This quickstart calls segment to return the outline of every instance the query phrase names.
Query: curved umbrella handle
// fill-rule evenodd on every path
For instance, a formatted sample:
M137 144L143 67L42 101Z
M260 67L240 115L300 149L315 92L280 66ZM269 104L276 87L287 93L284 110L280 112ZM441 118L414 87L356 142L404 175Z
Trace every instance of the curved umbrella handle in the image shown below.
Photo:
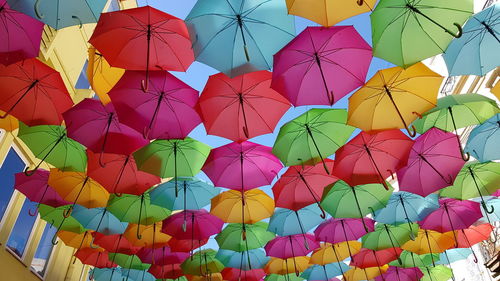
M63 211L63 217L66 218L70 217L71 214L73 210L73 206L70 207L70 208Z
M391 169L387 169L387 171L390 175L392 180L395 180L394 173Z
M79 28L81 29L83 25L81 20L78 16L72 15L72 18L77 20L79 23Z
M36 2L34 4L34 9L36 17L40 18L38 19L42 19L46 16L40 13L39 8L40 0L36 0Z
M93 236L91 240L89 245L90 247L90 248L94 249L98 249L99 247L99 246L94 244L95 238L95 236Z
M144 79L146 80L142 80L141 83L141 88L144 93L146 93L148 90L149 83L149 79Z
M467 162L469 159L470 161L470 153L468 152L464 152L462 148L461 149L461 153L462 151L461 155L462 159Z
M57 237L57 231L56 234L54 234L51 241L52 245L54 245L54 246L58 244Z
M320 217L323 219L327 218L326 217L326 213L322 206L321 207L320 203L318 203L318 207L319 207L322 213L321 215L320 213Z
M6 112L2 115L0 115L0 119L4 119L8 117L10 113L8 111Z
M36 172L36 170L37 170L39 165L38 164L36 168L35 166L35 169L34 169L30 171L29 172L29 167L26 167L23 172L25 175L26 176L31 177L29 176L33 176Z
M121 197L123 196L123 193L113 193L116 195L114 196Z
M488 207L484 201L482 201L481 204L486 213L490 214L494 213L495 209L493 205L491 205L491 209L488 209Z
M246 138L249 138L249 134L248 129L245 124L242 128L243 131Z
M406 127L405 129L406 129L410 137L415 137L417 133L416 128L414 125L411 125L410 128ZM411 127L411 131L410 129Z
M413 111L412 114L417 115L419 119L422 119L423 118L422 114L421 114L417 112Z
M99 160L98 160L100 167L104 168L106 167L106 163L103 162L103 156L104 152L102 151L101 151L99 156Z
M142 135L144 138L145 139L149 139L149 135L151 130L151 128L147 127L145 127L142 133Z
M357 0L357 4L358 6L362 6L364 2L364 0Z
M38 213L38 206L33 213L30 208L28 211L29 216L33 217L37 215Z
M461 25L455 22L456 23L452 23L457 27L458 31L458 33L454 34L450 32L447 31L448 33L456 38L460 38L463 34L463 30Z
M140 233L140 224L137 225L137 229L136 236L138 240L141 240L142 239L142 235Z

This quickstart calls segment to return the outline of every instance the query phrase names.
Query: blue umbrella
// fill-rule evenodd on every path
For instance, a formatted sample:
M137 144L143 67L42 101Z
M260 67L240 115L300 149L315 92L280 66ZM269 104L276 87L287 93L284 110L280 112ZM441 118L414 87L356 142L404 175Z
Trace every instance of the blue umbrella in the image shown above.
M100 15L103 10L107 0L65 0L61 1L45 0L7 0L7 1L12 9L19 11L41 21L55 29L60 29L66 27L77 25L81 25L87 23L94 23L98 21Z
M124 276L122 274L122 269L120 268L95 268L90 271L90 278L89 278L91 281L93 276L93 280L98 281L123 281Z
M480 125L474 128L471 132L468 139L465 149L466 152L468 152L475 158L481 162L486 162L494 160L500 160L500 150L498 146L500 142L500 113L490 118ZM500 51L500 44L499 49ZM499 16L500 19L500 13Z
M457 248L453 249L450 249L440 254L439 261L436 262L436 264L449 264L462 260L466 259L472 254L472 250L469 248Z
M269 223L268 230L280 236L285 236L299 234L303 234L313 228L317 226L325 220L320 217L322 213L321 209L319 208L317 204L312 204L296 211L288 209L282 208L277 208L274 213L270 219Z
M308 280L328 280L337 276L341 275L350 269L350 266L342 262L335 262L337 263L332 263L324 265L314 265L306 269L300 276Z
M126 269L122 269L122 275L125 276L123 277L128 276L128 280L133 281L156 281L157 279L151 274L145 270Z
M225 265L223 266L234 268L238 268L242 270L250 270L264 267L270 259L262 248L258 248L247 251L241 252L237 252L229 250L220 249L215 257Z
M218 194L221 191L213 186L213 185L199 179L192 177L177 177L177 184L172 180L159 185L150 192L151 203L160 206L173 210L184 210L188 209L193 210L200 209L210 204L210 200ZM176 186L181 188L176 197Z
M500 65L500 31L500 4L498 3L474 15L469 19L463 28L463 33L462 37L454 39L447 48L443 56L449 72L450 76L469 75L475 75L482 76L494 69Z
M489 211L491 209L494 211L491 213L487 213L484 208L480 208L483 215L483 219L486 219L486 222L489 218L489 222L495 222L500 221L500 198L498 198L494 196L487 196L489 197L484 197L485 201L486 209L487 207ZM471 199L472 201L481 202L480 200L475 199Z
M232 77L258 70L271 70L273 55L291 40L295 34L294 17L288 15L285 0L198 0L186 19L186 23L193 41L193 49L197 61L204 63Z
M111 213L105 208L93 208L89 209L79 205L75 205L73 211L71 215L74 218L87 229L91 229L106 235L120 234L124 233L128 225L126 222L122 222Z

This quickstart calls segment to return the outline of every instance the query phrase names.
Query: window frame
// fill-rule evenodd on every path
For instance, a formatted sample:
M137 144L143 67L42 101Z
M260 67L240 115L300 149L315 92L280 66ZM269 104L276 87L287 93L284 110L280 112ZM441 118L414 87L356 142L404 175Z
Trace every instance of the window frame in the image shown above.
M33 257L28 266L30 271L41 280L45 280L48 275L48 274L53 262L53 256L56 251L58 244L54 245L53 245L52 249L48 257L48 262L45 269L44 275L42 277L31 265L35 257L33 255ZM40 239L38 242L37 249L35 250L35 254L41 241L40 241L42 237L40 237ZM37 221L39 221L41 220L39 214L38 215ZM45 227L49 227L49 223L47 222ZM42 230L42 234L43 236L43 232Z

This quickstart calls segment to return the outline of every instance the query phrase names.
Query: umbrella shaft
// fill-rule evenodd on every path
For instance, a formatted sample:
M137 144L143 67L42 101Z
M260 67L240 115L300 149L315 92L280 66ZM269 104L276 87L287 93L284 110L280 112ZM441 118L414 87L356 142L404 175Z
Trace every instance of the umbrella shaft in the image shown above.
M10 113L23 99L39 82L39 80L37 79L30 84L30 85L18 99L8 110L6 113L6 115Z
M330 105L333 105L334 101L334 98L332 94L330 93L322 67L320 58L317 52L314 55L316 63L318 66L322 80L327 96Z
M498 43L500 43L500 39L498 37L495 33L495 32L486 22L482 21L481 24L485 27L488 32L489 33L496 39Z

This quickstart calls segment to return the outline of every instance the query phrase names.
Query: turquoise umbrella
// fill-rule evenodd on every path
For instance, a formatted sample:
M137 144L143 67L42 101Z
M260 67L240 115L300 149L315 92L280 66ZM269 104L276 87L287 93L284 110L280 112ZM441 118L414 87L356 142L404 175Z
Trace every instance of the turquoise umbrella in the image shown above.
M475 158L481 162L486 162L494 160L500 160L500 149L497 148L500 142L500 113L490 118L480 125L474 128L471 132L468 139L465 149L466 152L468 152ZM500 19L500 13L499 16Z
M331 263L324 265L314 265L306 269L301 275L301 277L310 280L328 280L340 275L343 275L343 272L350 270L350 266L342 262Z
M254 269L263 268L267 263L270 259L262 248L258 248L247 251L239 252L229 250L219 249L219 250L216 256L217 259L224 264L224 266L232 268L237 268L245 271Z
M100 15L103 10L107 0L65 0L61 1L45 0L7 0L7 1L12 9L19 11L41 21L55 29L60 29L66 27L77 25L81 26L86 23L94 23L98 21Z
M277 208L274 213L269 222L268 230L281 236L285 236L299 234L304 234L308 231L317 226L325 220L321 218L321 211L317 204L312 204L296 211L283 208Z
M436 262L436 264L449 264L462 260L466 259L472 254L472 250L469 248L454 248L456 249L451 249L447 250L440 254L439 261Z
M462 37L454 39L447 48L443 56L447 66L450 76L471 75L483 76L500 65L500 3L498 3L472 16L467 22L463 28L463 33Z
M124 276L128 276L129 280L130 281L154 281L158 280L150 273L146 271L148 270L125 269L122 269L122 275Z
M90 209L79 205L75 205L71 215L86 228L99 232L106 235L120 234L124 233L128 225L126 222L122 222L111 213L105 208L92 208Z
M93 268L90 272L89 280L102 281L123 281L124 277L122 274L122 269L120 268Z
M285 0L198 0L186 19L187 24L193 44L193 49L197 61L204 63L232 77L258 70L271 70L273 63L273 55L277 52L295 36L294 16L288 15Z

